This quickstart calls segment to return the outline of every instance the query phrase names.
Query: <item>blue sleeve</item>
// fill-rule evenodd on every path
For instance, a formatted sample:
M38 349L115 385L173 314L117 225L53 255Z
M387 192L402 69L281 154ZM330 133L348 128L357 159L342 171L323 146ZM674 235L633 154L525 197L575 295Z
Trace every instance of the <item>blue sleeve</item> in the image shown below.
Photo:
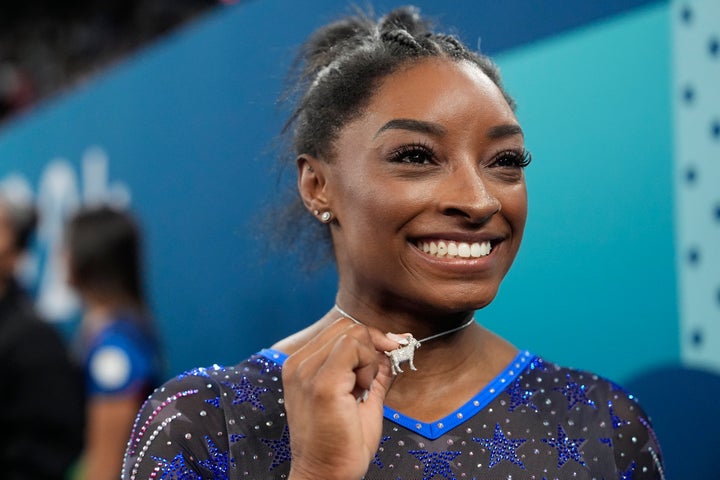
M93 347L87 358L86 364L88 395L123 394L143 394L154 381L154 355L151 349L137 338L122 331L115 331L103 336Z

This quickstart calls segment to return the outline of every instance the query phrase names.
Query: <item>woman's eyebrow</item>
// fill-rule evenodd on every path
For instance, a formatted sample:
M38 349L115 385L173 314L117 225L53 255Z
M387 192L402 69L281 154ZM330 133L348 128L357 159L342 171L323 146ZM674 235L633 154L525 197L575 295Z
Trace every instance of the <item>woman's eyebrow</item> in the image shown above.
M384 131L392 129L398 129L441 136L445 135L447 131L444 127L436 123L419 120L409 119L393 119L384 124L376 133L374 137L375 138Z
M501 125L498 125L490 128L486 135L490 139L494 140L517 135L524 136L523 132L520 126L516 124L505 124Z

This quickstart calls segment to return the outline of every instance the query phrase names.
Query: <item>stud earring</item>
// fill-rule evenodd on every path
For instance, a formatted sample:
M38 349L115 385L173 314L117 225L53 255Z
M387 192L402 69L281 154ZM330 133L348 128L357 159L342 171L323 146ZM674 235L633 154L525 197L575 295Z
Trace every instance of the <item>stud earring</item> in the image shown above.
M315 216L319 215L319 210L315 209L313 212Z
M320 218L322 222L327 224L328 223L332 220L333 216L332 212L328 211L326 211L321 214Z

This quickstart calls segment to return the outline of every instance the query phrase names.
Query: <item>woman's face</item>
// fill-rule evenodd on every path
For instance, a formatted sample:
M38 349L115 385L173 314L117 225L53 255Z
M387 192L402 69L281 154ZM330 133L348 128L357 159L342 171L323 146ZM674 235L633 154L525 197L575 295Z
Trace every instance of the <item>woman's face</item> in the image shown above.
M362 116L343 128L335 145L333 163L321 163L326 180L324 193L337 222L332 229L342 293L380 305L449 313L481 308L493 299L519 248L527 214L527 194L522 164L525 152L522 132L515 116L496 85L477 67L469 63L434 58L420 61L385 78Z

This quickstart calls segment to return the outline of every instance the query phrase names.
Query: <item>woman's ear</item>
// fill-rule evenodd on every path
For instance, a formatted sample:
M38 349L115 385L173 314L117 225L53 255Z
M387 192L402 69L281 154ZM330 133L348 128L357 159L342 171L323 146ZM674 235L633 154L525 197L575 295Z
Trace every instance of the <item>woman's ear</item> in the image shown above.
M327 164L312 156L306 154L302 154L296 159L296 163L298 171L298 188L305 207L316 216L320 212L328 210L329 204L326 192L326 187L327 181L325 169Z

